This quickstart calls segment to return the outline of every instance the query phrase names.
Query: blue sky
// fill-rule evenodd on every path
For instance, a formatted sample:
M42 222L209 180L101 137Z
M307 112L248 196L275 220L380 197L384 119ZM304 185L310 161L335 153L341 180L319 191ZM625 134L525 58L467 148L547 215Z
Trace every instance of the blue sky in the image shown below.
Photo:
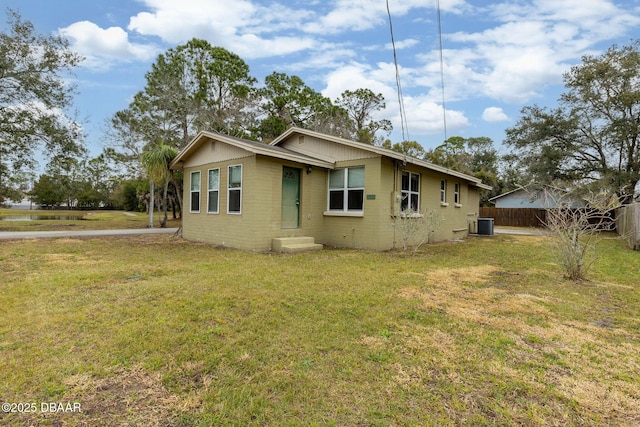
M98 1L76 0L0 0L0 4L19 11L23 18L32 22L40 33L58 33L69 39L72 48L86 58L74 77L79 93L75 98L75 105L87 134L86 142L93 156L99 154L105 144L104 131L108 119L117 111L127 107L134 94L145 87L144 75L159 54L196 36L236 53L248 63L252 75L262 82L265 76L275 71L298 75L311 87L334 100L344 91L365 87L385 96L387 107L378 117L390 119L394 126L393 143L402 140L391 40L385 0L312 0L308 1L232 0L120 0ZM488 136L500 147L506 129L515 123L523 106L534 104L553 107L562 89L562 75L585 54L600 54L613 44L623 45L640 36L640 0L537 0L491 1L440 0L445 81L446 136ZM436 0L389 0L407 120L407 136L429 149L439 145L444 137Z

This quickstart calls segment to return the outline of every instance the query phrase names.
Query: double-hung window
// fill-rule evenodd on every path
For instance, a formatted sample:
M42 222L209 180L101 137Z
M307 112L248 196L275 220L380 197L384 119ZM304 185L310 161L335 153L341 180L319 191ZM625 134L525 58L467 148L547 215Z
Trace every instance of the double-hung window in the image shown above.
M364 167L353 167L349 168L331 170L329 177L329 194L328 199L329 211L358 212L362 212L364 205Z
M229 166L228 171L228 213L233 214L241 214L242 186L242 165L235 165L233 166Z
M209 169L208 172L208 186L207 190L208 192L207 213L219 213L219 181L220 169Z
M190 177L190 212L196 213L200 211L200 198L201 174L200 170L195 172L191 172Z
M415 173L404 171L402 174L402 186L401 191L402 195L401 208L402 212L410 211L415 213L419 212L420 184L420 175Z
M454 203L457 207L458 206L461 204L460 193L460 183L455 183L454 186Z
M442 179L440 185L440 200L441 204L446 204L446 199L447 181L444 179Z

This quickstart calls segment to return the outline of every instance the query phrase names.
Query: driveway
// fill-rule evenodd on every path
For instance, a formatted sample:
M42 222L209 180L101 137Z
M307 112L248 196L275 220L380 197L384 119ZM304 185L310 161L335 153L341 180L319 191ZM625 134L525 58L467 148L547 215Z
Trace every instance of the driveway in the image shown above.
M84 237L107 236L120 236L131 235L154 234L174 234L179 228L149 228L147 229L123 229L101 230L80 230L76 231L72 230L60 231L41 231L19 232L0 232L0 240L19 239L44 238L67 237Z
M494 234L506 234L525 235L548 236L555 234L546 229L541 228L525 227L516 227L498 226L494 226Z

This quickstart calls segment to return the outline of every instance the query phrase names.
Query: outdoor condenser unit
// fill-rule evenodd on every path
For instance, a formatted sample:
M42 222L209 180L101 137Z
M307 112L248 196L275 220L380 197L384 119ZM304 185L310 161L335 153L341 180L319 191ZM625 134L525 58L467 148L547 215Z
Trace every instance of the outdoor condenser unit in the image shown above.
M477 219L478 229L478 235L483 235L492 236L494 233L494 218L479 218Z

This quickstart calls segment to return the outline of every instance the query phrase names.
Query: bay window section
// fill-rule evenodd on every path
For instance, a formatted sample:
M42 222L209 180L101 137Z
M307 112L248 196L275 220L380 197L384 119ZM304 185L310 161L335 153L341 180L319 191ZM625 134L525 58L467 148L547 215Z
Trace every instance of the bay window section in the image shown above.
M200 180L201 174L199 170L195 172L191 172L190 177L190 212L197 213L200 211L200 184L201 186Z
M364 205L364 167L347 168L331 170L329 176L329 181L328 210L332 212L362 212Z
M228 171L228 213L233 214L241 214L242 186L242 165L235 165L233 166L229 166Z

